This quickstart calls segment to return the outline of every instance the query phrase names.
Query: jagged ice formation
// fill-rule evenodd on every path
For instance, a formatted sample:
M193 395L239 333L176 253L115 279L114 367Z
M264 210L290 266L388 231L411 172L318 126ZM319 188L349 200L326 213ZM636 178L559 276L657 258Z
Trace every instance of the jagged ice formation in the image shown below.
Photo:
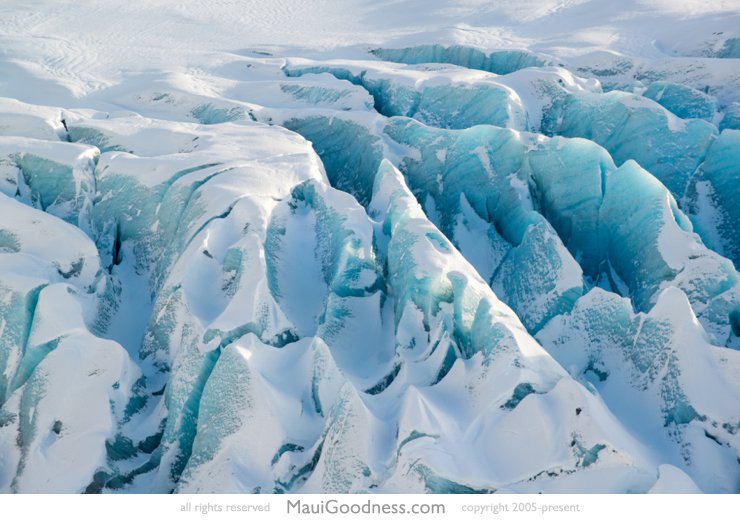
M740 484L740 218L740 135L737 104L665 78L629 91L609 90L530 51L482 51L462 46L377 47L361 61L239 56L223 70L239 70L226 97L188 90L176 75L123 82L105 94L109 110L44 107L0 97L0 490L18 492L624 492L673 491L738 492Z

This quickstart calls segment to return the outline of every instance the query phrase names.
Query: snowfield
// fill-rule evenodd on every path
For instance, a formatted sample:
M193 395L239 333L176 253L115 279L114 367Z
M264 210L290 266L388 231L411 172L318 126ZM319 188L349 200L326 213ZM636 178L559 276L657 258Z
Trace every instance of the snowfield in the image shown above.
M656 0L422 1L76 1L33 0L0 5L0 492L441 493L740 493L740 3L736 0Z

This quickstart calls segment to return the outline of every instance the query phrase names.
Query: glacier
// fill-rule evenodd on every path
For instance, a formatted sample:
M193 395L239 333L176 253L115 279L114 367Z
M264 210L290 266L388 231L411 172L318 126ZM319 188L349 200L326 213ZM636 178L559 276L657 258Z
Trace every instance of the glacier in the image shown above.
M434 33L430 37L393 40L335 50L266 46L206 56L210 68L129 69L87 91L71 89L72 80L48 88L48 101L0 80L0 493L573 493L740 493L740 134L740 79L717 64L736 63L731 38L719 39L702 56L660 61L602 52L560 55L536 45L486 45Z

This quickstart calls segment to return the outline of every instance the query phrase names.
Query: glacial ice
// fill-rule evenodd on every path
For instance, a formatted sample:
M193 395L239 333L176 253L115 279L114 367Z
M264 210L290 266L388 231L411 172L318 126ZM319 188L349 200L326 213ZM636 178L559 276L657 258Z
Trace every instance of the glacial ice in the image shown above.
M380 48L370 51L376 56L385 61L397 62L409 64L434 63L448 63L458 65L466 68L482 70L498 74L508 74L527 67L542 67L548 65L547 61L531 52L523 50L503 50L486 53L478 49L459 45L445 46L436 44L394 49L395 48Z
M296 62L283 69L288 77L303 77L307 75L327 73L337 78L362 87L372 96L374 109L379 113L388 117L397 116L412 117L424 123L438 127L459 129L481 124L487 124L524 129L527 125L526 113L516 93L503 82L499 82L489 75L470 81L467 75L462 76L454 69L441 69L430 71L412 67L400 70L370 67L368 63L337 62L330 65Z
M695 196L699 214L708 214L708 218L698 218L697 226L707 229L704 234L711 238L708 243L733 261L736 267L740 265L740 209L737 204L738 188L738 180L740 176L740 130L724 130L708 150L706 158L697 173L697 185L695 189Z
M711 122L718 110L718 103L713 97L693 88L674 83L662 81L652 82L643 94L646 98L654 100L677 116L683 119L703 119Z
M740 102L734 102L725 107L719 127L720 131L728 129L740 130Z
M95 311L96 298L110 281L101 269L97 251L91 240L76 227L0 194L0 219L3 237L15 245L3 248L1 262L2 270L0 316L0 432L0 490L20 492L76 492L84 490L98 470L106 465L106 440L114 435L138 372L123 348L114 342L96 337Z
M685 463L691 476L705 491L732 492L732 484L740 475L739 466L730 462L731 454L737 450L737 442L730 426L738 421L737 388L732 381L733 375L722 358L735 356L736 352L710 345L683 292L675 288L662 290L655 306L647 313L634 313L626 299L595 287L578 302L571 313L558 317L536 336L554 357L573 374L580 373L595 386L615 415L645 439L650 438L676 464ZM717 395L728 396L727 400L712 398ZM712 463L706 465L697 463L699 459Z
M99 153L97 149L88 146L50 141L15 137L4 137L0 146L0 190L11 198L18 195L32 205L61 218L85 230L89 230L93 194L95 187L94 172Z
M587 138L604 147L619 165L630 159L634 160L660 180L678 200L683 197L692 174L701 163L709 146L717 135L717 128L705 121L694 119L682 120L649 99L625 92L614 91L603 94L596 94L586 92L556 96L553 106L543 115L542 130L544 134Z
M631 92L603 91L597 81L582 79L528 51L483 52L464 47L425 46L374 50L375 59L331 60L239 58L229 67L228 96L191 87L177 74L152 73L97 94L111 111L40 107L0 98L0 490L22 492L563 492L738 492L740 303L737 196L739 132L732 129L734 108L687 86L662 80Z

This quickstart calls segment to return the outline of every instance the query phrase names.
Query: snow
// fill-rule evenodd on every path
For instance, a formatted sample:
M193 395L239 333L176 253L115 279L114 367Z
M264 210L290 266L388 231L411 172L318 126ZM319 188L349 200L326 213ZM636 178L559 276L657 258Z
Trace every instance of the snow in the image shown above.
M659 465L659 476L658 480L648 493L685 493L687 494L700 493L700 491L692 481L682 472L677 468L668 464Z
M121 416L138 369L120 345L94 336L94 302L89 294L108 282L101 277L99 258L93 242L78 229L52 216L0 195L0 212L6 237L15 237L15 250L4 250L2 256L3 332L0 344L0 359L3 363L1 382L3 426L0 430L0 487L19 492L78 492L91 483L94 474L105 461L105 442L115 434L116 423Z
M528 0L517 2L230 0L202 3L34 0L0 7L0 492L544 492L737 493L740 476L740 292L737 191L740 9L735 0L627 0Z

